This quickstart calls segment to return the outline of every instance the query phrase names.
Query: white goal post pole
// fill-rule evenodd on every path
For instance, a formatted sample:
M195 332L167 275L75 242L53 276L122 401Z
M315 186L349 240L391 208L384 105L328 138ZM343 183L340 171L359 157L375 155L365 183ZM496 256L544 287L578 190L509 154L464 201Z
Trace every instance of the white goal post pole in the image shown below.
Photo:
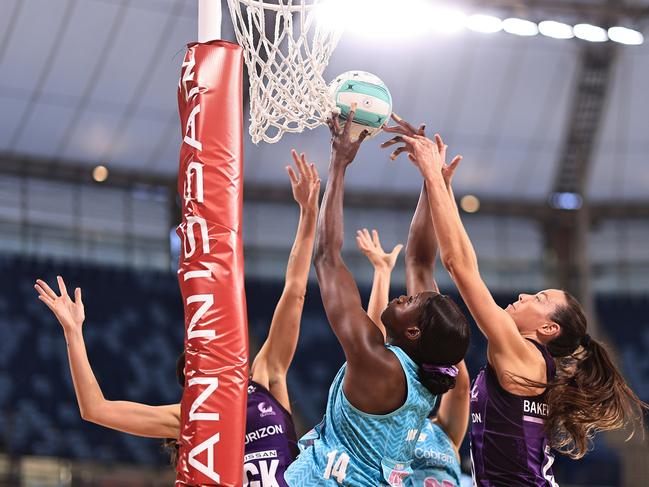
M213 40L221 39L222 7L221 0L198 0L198 42L203 43Z

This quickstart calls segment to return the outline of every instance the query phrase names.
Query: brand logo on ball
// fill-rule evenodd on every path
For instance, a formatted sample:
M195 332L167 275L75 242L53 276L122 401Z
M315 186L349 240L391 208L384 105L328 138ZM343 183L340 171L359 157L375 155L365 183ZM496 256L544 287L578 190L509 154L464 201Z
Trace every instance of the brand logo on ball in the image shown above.
M392 99L388 88L382 80L373 74L362 71L349 71L338 76L329 86L329 95L340 114L341 124L345 123L353 104L357 105L354 119L351 129L352 140L356 140L362 131L367 131L370 137L379 133L389 118L392 111Z
M260 411L260 417L265 417L271 415L276 415L276 414L273 409L272 406L268 405L264 402L260 402L258 406L258 410Z

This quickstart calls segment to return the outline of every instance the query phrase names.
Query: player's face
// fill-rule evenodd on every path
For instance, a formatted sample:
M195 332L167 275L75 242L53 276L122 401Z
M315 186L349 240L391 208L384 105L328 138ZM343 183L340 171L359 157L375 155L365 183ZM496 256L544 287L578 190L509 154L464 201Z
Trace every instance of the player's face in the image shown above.
M408 327L417 326L420 318L423 305L433 293L431 292L424 292L411 296L401 296L391 301L381 315L381 320L386 327L389 336L394 337L402 335Z
M551 317L557 308L567 304L564 292L560 290L552 289L548 289L534 294L520 294L517 301L507 306L505 310L514 320L518 329L522 333L531 332L551 321Z

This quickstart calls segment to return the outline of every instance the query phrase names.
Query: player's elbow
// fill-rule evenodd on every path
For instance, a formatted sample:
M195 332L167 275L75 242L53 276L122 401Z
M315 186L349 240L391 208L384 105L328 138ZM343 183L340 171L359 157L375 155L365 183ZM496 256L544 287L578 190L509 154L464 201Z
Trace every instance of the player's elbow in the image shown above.
M307 289L306 288L306 283L297 282L292 280L287 280L283 291L283 295L288 298L298 303L303 303L305 299Z
M461 268L460 260L455 255L451 254L447 254L443 253L440 257L442 264L452 277L457 271L460 266Z
M426 273L431 273L434 267L435 263L435 255L431 256L420 254L412 254L406 253L405 262L406 270L412 272L416 272L421 273L425 270Z
M436 258L436 250L434 247L430 247L421 245L408 244L405 249L405 259L406 263L410 262L411 263L421 265L433 265Z
M96 408L88 407L80 407L80 412L81 418L85 421L93 423L97 423L97 413Z
M321 247L317 247L313 258L313 263L316 270L321 268L325 264L326 258L326 252Z
M80 404L80 414L82 419L86 421L98 424L101 424L102 418L107 410L109 410L105 407L105 400L103 401L91 401L85 404Z
M325 246L318 246L313 259L316 270L322 270L334 266L336 262L340 259L340 253L335 251L329 247Z
M441 260L444 267L454 279L466 272L470 272L477 269L477 263L467 256L460 253L449 253L441 255Z
M277 361L279 362L274 364L269 367L268 372L268 384L271 389L275 389L279 387L286 388L286 380L290 363L286 363Z

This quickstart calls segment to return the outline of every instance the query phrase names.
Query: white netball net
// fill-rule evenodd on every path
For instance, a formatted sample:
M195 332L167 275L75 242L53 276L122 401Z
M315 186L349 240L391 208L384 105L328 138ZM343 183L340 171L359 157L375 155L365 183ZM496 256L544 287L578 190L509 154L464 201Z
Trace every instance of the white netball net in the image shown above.
M277 142L285 132L301 132L306 128L312 129L322 124L335 106L327 94L327 86L322 74L339 39L342 31L335 26L335 22L319 22L317 18L321 2L316 0L306 4L306 0L228 0L229 8L238 41L243 48L250 81L250 134L255 144L262 140L268 143Z

